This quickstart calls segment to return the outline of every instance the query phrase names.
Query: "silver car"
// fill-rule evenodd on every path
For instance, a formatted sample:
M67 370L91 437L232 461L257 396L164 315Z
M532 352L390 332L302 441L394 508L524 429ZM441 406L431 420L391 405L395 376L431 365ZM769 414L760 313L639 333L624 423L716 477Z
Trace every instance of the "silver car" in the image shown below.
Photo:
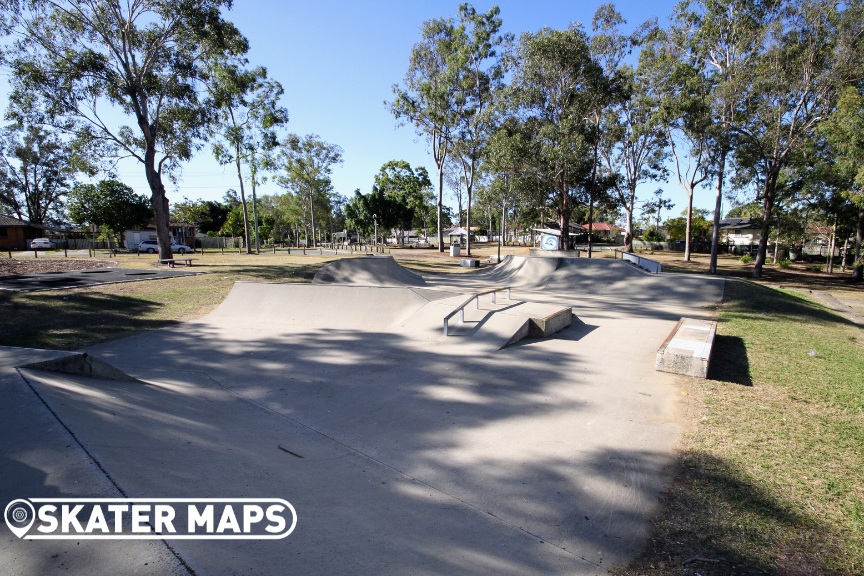
M138 251L153 254L158 252L158 242L155 240L144 240L138 244ZM194 249L182 243L177 243L172 240L171 249L172 253L184 254L189 253L194 253Z
M52 250L56 247L55 243L51 240L47 238L36 238L31 241L30 246L31 250Z

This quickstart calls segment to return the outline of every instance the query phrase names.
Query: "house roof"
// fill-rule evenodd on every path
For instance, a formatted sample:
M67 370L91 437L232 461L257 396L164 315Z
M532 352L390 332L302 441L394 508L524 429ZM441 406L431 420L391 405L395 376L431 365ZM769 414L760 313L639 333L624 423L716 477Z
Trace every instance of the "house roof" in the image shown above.
M31 224L23 220L18 219L8 215L0 214L0 226L20 226L22 227L31 226Z
M619 227L615 225L601 222L596 222L592 224L592 230L596 231L600 230L605 231L623 231L623 228ZM588 223L580 225L584 228L587 229L589 225Z
M754 219L750 218L725 218L719 222L721 229L731 230L742 229L761 229L761 224Z

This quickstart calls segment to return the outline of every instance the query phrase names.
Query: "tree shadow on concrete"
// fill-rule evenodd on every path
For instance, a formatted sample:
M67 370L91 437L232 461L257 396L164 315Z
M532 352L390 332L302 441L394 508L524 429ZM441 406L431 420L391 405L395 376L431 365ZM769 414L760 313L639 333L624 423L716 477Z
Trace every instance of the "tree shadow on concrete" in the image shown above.
M303 522L286 544L182 542L176 546L195 569L207 574L226 561L232 570L279 566L280 572L397 574L417 570L427 573L520 574L590 574L639 550L646 517L663 486L663 471L671 456L651 451L602 448L574 431L587 423L592 404L576 392L584 384L569 378L571 367L539 347L521 347L508 358L465 356L384 332L287 327L284 333L262 339L252 326L247 333L225 333L216 325L143 334L90 349L93 355L152 383L147 385L89 381L73 385L36 384L59 413L130 496L214 497L237 496L286 496L299 510ZM621 435L631 415L617 421L595 423ZM641 424L630 438L651 434Z

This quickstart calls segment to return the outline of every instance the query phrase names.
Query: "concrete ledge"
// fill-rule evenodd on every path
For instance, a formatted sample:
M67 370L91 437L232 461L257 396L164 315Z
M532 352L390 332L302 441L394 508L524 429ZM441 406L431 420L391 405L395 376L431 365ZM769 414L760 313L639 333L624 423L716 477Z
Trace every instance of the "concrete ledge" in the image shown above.
M572 308L564 308L557 312L543 318L531 318L529 332L529 336L542 338L547 337L565 328L571 324L572 320Z
M708 367L716 331L716 321L701 320L685 317L680 320L659 349L656 358L655 369L660 371L703 378L707 377Z
M480 267L480 260L472 258L464 258L460 260L460 267Z

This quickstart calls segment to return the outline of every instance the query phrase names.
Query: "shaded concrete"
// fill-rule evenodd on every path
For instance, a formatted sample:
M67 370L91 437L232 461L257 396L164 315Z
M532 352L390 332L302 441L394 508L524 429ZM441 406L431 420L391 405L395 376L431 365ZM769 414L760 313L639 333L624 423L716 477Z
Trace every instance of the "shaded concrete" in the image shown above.
M553 261L553 267L511 259L505 268L444 277L425 275L425 287L280 286L239 283L220 308L198 321L91 347L87 352L145 383L117 382L26 370L21 372L126 495L141 497L282 497L294 504L300 519L293 535L281 541L174 541L171 545L197 574L538 574L604 574L611 564L627 561L641 549L673 456L676 377L654 371L656 349L681 316L705 317L722 294L722 283L652 275L652 280L609 262L606 267ZM571 307L576 319L552 339L522 341L500 352L495 345L511 328L499 327L516 308L538 305ZM512 303L483 300L476 316L466 315L465 331L445 340L440 333L440 319L474 289L511 281L521 283ZM4 554L20 554L20 543L12 541Z
M68 353L60 352L0 347L0 469L0 509L5 509L6 503L19 498L101 497L124 497L64 426L40 400L25 380L12 366L19 363L50 361L62 357L68 357ZM162 541L129 541L21 540L9 531L5 522L0 521L0 572L6 576L34 576L64 574L85 576L117 574L164 575L190 573Z

